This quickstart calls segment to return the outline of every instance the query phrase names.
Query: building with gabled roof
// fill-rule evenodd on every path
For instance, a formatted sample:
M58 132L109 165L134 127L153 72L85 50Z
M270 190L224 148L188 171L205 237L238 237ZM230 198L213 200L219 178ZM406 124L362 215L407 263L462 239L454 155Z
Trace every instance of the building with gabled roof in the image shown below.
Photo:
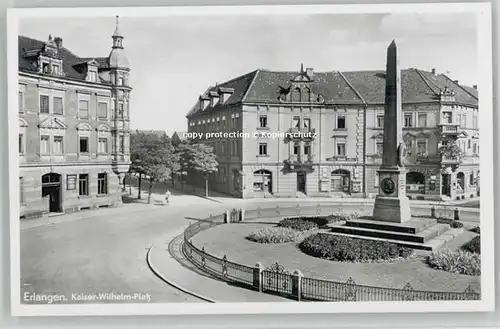
M64 47L62 38L49 36L45 42L24 36L18 36L18 57L19 73L18 78L20 185L20 218L35 217L51 212L69 212L85 209L121 205L121 184L130 164L129 96L132 89L129 84L130 69L123 47L123 36L120 32L117 16L110 54L106 57L80 57Z
M207 89L198 99L187 115L189 132L206 133L224 132L225 136L215 136L202 141L212 145L218 157L219 172L211 176L209 186L215 190L241 197L365 196L378 192L377 170L381 162L385 92L385 71L316 72L302 66L300 70L283 72L259 69ZM401 75L404 128L404 138L407 145L407 193L410 198L427 199L445 199L468 198L477 195L475 179L479 174L478 86L464 86L444 74L437 74L435 69L428 71L411 68L402 70ZM457 144L463 152L460 157L447 158L438 151L446 144ZM202 184L203 180L194 173L190 177L192 183ZM239 132L230 136L230 132Z

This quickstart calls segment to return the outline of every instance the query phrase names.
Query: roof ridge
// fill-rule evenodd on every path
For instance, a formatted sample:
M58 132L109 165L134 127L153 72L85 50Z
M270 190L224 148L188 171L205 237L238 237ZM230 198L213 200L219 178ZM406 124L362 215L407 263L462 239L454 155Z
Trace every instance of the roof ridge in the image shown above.
M246 99L249 92L253 86L255 82L256 78L259 73L261 69L258 69L250 73L254 73L252 80L248 86L242 97L240 102L244 102Z
M445 78L449 80L455 85L456 85L466 92L466 93L470 95L474 98L478 100L478 97L474 95L461 85L460 84L455 82L456 81L451 79L451 78L444 74L442 74Z
M418 68L413 68L419 77L421 78L431 91L433 93L437 96L440 95L435 91L434 91L430 84L431 82L436 88L441 89L431 81L428 81L423 75Z
M357 96L365 105L367 104L363 97L361 95L348 80L341 71L336 71L345 81L348 85L354 92Z

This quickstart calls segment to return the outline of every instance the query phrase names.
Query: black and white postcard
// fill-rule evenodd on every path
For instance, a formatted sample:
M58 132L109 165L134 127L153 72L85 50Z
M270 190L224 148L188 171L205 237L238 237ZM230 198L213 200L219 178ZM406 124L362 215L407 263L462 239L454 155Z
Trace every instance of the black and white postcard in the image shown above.
M95 315L433 312L471 312L494 310L493 160L491 15L489 3L449 4L90 8L8 9L9 156L12 312L16 316Z

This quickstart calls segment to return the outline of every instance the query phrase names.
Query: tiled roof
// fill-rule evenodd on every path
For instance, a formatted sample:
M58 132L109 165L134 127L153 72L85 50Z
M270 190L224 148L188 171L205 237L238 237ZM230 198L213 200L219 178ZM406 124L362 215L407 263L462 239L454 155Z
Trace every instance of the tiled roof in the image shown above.
M323 95L325 103L336 104L379 104L385 104L385 71L361 71L339 72L333 71L331 72L315 72L310 87L313 95ZM218 87L229 87L235 90L223 106L219 103L213 108L209 107L203 112L209 112L213 110L242 102L257 102L269 104L279 103L280 89L287 88L291 85L291 80L301 72L278 72L259 69L219 85ZM440 91L447 87L453 90L457 101L467 105L477 106L478 100L477 89L457 84L441 73L437 75L430 72L412 68L401 70L402 98L402 103L434 102L438 101ZM188 117L200 111L199 100L188 113ZM211 91L215 91L217 87L211 86L201 95L208 95Z
M103 57L93 58L83 58L79 57L64 47L58 48L58 54L63 63L63 71L67 78L82 80L85 80L86 75L78 70L75 65L83 63L93 59L95 59L100 65L103 64L107 66L107 58ZM25 51L37 50L41 50L45 43L45 42L27 37L23 36L18 36L18 47L19 69L22 72L37 73L37 70L33 62L25 57Z

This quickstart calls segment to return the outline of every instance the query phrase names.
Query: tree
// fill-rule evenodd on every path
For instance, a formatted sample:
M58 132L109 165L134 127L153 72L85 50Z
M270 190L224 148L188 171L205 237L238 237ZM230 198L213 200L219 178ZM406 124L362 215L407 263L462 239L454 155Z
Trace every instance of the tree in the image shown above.
M174 174L178 175L181 181L181 186L183 190L184 187L184 177L187 173L190 168L190 161L189 157L190 153L190 144L188 140L184 140L176 146L175 152L176 156L177 164Z
M438 149L438 154L447 158L458 158L462 155L462 151L458 145L454 142L453 141L449 141L444 144Z
M149 176L149 188L148 203L151 203L151 195L153 186L160 182L166 182L170 176L175 162L174 149L170 142L170 139L166 135L159 135L152 133L139 133L133 138L134 145L131 144L131 162L132 160L131 170L139 173L139 199L140 197L141 179L142 175Z
M213 149L211 146L201 143L196 143L192 144L185 144L184 148L184 154L181 163L188 166L192 171L198 172L202 174L205 180L205 196L208 196L208 180L210 174L218 171L218 163L216 159L216 155L213 153Z

